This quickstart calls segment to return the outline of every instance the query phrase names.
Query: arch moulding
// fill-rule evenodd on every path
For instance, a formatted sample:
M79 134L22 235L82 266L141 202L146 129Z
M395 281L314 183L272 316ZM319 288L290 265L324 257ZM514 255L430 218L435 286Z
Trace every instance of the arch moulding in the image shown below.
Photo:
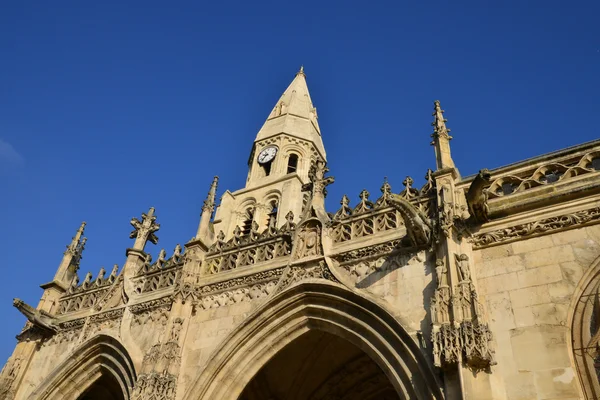
M444 399L433 372L424 355L406 331L394 317L372 301L337 284L312 281L306 281L279 294L259 308L231 333L210 357L206 367L192 383L184 395L183 400L217 399L236 400L250 381L268 361L288 344L310 330L318 330L333 334L350 342L365 352L383 371L402 399Z
M100 334L87 341L76 350L49 375L28 398L28 400L75 400L83 393L99 378L104 374L109 374L119 385L125 399L129 399L136 380L136 375L133 362L123 345L116 339L108 335Z

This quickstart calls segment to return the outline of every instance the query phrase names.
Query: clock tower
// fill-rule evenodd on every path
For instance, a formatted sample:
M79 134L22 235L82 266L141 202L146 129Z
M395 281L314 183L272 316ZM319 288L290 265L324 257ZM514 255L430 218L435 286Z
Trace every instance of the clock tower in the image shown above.
M308 174L311 164L318 159L326 161L326 155L317 118L317 111L312 102L307 86L305 74L302 67L291 83L277 102L259 131L253 144L248 163L249 169L245 187L235 191L226 190L221 199L221 203L216 211L212 231L204 230L201 222L197 237L208 244L213 242L221 230L228 241L238 226L243 234L248 234L253 228L260 232L270 227L280 228L292 214L294 221L298 221L307 198L301 189L302 185L309 182ZM206 220L210 215L201 218ZM209 226L206 221L203 226Z

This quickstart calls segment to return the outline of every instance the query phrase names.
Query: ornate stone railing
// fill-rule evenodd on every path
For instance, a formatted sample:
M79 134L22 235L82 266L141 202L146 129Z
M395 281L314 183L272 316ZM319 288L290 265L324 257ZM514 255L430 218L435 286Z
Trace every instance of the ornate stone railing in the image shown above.
M589 149L554 158L542 164L537 163L532 166L515 171L509 171L505 173L492 174L493 179L488 189L488 195L490 200L520 193L534 188L559 182L563 182L583 175L600 174L600 149Z
M57 314L62 314L84 310L94 307L100 299L104 297L116 280L117 276L118 266L114 265L112 272L108 278L104 278L105 272L104 268L101 269L96 279L92 281L92 274L88 272L82 284L78 286L78 278L75 278L71 287L59 301L59 305Z
M390 206L388 199L392 192L389 184L386 180L381 188L382 196L374 202L369 201L369 193L365 189L359 194L360 202L355 208L350 208L348 197L344 195L341 201L341 208L333 215L331 229L334 243L341 243L395 229L404 226L404 221L400 213L394 208ZM431 200L429 196L433 187L430 173L426 175L427 183L422 189L418 190L412 187L413 180L408 176L404 181L405 188L399 195L409 201L420 211L426 215L430 216Z
M174 286L183 266L183 259L175 260L170 259L163 265L152 264L147 270L142 270L142 274L134 278L135 291L139 294L143 294L167 288Z
M272 260L289 256L292 248L292 238L293 226L286 225L278 232L269 229L261 234L256 233L254 229L249 235L242 236L239 227L237 227L233 238L227 242L223 242L222 234L218 239L216 243L210 248L204 263L203 271L208 274L212 274L244 267Z

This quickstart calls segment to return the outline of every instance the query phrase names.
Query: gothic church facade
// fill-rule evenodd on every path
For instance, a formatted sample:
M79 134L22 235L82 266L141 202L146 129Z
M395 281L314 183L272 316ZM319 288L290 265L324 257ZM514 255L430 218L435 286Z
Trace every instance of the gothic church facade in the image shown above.
M155 261L144 251L148 241L157 244L160 226L154 208L131 221L133 244L123 265L97 274L78 275L85 240L83 223L68 247L52 281L42 285L43 297L35 308L15 298L14 305L27 319L13 353L0 374L0 400L130 400L479 399L600 399L600 139L492 170L483 169L475 176L461 177L450 152L450 137L439 101L434 102L432 143L435 153L423 187L415 187L408 176L401 190L393 190L385 180L377 197L361 191L357 205L344 196L338 210L325 210L326 187L332 183L317 116L302 69L275 105L253 143L245 188L224 192L217 207L217 177L210 186L195 237L169 254L162 250Z

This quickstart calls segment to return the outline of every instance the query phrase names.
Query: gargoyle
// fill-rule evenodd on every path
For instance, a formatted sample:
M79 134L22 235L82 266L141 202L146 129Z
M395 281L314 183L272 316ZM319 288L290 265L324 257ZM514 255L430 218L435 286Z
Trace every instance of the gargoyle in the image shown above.
M420 246L428 244L430 242L432 234L432 228L431 223L428 218L408 201L396 194L390 194L388 200L390 205L400 212L404 220L407 231L407 235L410 241L412 246Z
M489 208L487 203L488 195L486 188L490 184L491 174L488 169L481 169L471 184L467 192L466 196L469 212L475 223L483 223L488 221Z
M55 318L49 314L44 311L39 310L32 307L28 305L21 300L16 297L13 301L13 305L35 326L44 330L54 333L58 330L58 328L55 323Z

